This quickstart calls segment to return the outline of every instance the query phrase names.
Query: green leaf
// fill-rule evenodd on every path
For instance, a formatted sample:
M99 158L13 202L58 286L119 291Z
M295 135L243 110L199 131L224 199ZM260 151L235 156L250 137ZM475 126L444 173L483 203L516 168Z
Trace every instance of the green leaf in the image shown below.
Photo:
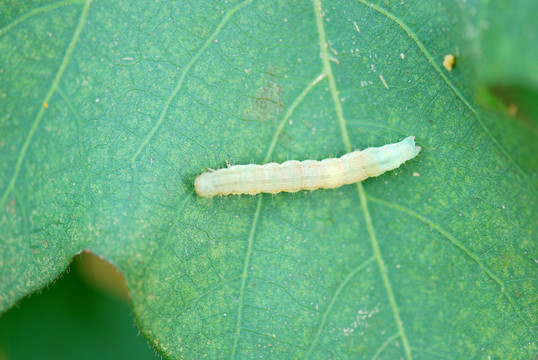
M474 99L478 78L471 63L457 53L464 50L466 22L458 15L483 6L479 4L345 1L189 1L129 2L77 0L56 2L19 1L0 4L0 307L5 311L19 299L53 281L80 251L87 249L115 264L126 276L136 320L142 332L165 358L312 358L394 359L529 358L536 354L536 221L537 199L536 134L515 125L502 113L481 110ZM389 173L357 185L293 194L199 198L193 191L193 181L203 170L225 166L225 159L234 164L328 158L356 149L399 141L412 134L423 149L418 158ZM456 65L450 73L441 66L446 53L457 54Z

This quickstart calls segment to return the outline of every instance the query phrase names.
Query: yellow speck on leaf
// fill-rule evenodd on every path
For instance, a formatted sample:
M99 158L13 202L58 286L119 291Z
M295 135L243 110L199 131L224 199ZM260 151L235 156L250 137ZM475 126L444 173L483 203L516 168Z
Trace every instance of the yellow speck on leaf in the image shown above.
M449 72L453 69L455 62L455 56L452 54L446 54L444 58L443 65Z
M513 117L516 117L518 113L518 106L515 104L512 103L508 105L507 110L509 115Z
M45 102L43 105L45 108L49 108L49 104Z

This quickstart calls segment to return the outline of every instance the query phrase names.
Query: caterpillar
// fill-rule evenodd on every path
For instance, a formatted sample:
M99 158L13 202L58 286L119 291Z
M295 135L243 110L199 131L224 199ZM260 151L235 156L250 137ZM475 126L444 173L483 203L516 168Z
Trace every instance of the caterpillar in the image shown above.
M315 190L321 188L329 189L361 181L371 177L380 175L387 171L395 169L406 161L415 157L421 150L421 146L415 146L414 136L409 136L400 142L379 147L374 147L348 153L339 158L330 158L319 161L311 160L300 161L294 160L287 161L281 164L273 163L262 165L251 164L230 166L230 167L203 173L195 179L195 189L198 195L205 198L210 198L221 195L236 195L245 194L254 195L262 193L296 192L302 190Z

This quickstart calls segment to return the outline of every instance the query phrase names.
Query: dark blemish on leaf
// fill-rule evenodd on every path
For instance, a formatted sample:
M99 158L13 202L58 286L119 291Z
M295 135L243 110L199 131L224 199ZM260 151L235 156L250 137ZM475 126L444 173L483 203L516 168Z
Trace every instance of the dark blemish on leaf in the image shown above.
M258 120L265 121L278 118L284 107L281 101L282 91L281 86L273 82L270 82L259 89L254 97L254 104L253 108L254 112L254 117Z

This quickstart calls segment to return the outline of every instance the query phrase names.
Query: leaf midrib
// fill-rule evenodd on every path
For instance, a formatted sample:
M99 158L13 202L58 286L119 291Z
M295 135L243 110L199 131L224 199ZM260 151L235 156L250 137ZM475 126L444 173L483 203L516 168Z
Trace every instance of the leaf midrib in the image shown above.
M408 360L412 359L411 347L410 347L400 315L399 310L386 269L376 236L374 226L370 214L366 197L366 194L361 182L358 182L357 189L363 214L367 228L370 241L374 254L392 310L395 323L403 343L406 357ZM321 55L325 72L328 78L330 90L342 134L342 138L348 152L352 151L350 138L347 129L347 125L339 98L335 79L330 62L330 57L327 50L328 46L324 26L321 5L321 0L313 0L315 11L317 27L320 41Z

